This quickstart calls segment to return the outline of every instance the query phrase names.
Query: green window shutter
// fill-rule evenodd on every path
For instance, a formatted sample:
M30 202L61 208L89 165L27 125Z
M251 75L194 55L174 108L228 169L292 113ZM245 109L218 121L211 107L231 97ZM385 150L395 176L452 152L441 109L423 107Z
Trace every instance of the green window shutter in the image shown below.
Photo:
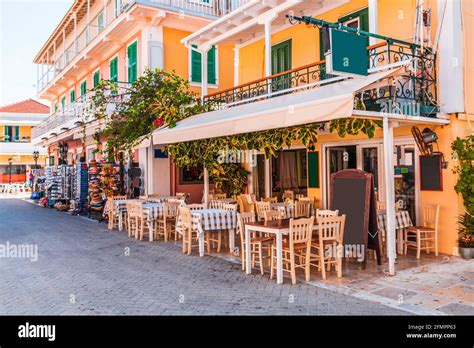
M319 152L308 152L308 187L313 188L319 188Z
M110 81L117 82L118 80L118 57L115 57L115 58L111 60L109 64L110 70Z
M319 54L320 60L325 60L324 44L323 41L324 41L323 30L321 29L319 29Z
M75 91L74 89L70 91L70 101L71 103L75 102Z
M20 137L20 127L18 126L13 127L15 128L15 138L13 138L17 141L19 141Z
M202 62L201 57L201 53L191 50L191 82L195 82L199 83L202 82L202 78L201 73L202 75L201 66ZM217 72L216 51L217 49L214 45L208 52L208 84L217 84ZM198 47L194 45L191 47L195 48Z
M216 84L216 47L214 46L209 50L208 55L208 83L211 84Z
M54 104L54 112L57 112L58 110L58 104L56 101Z
M355 12L346 16L339 18L338 21L340 23L344 23L353 19L358 18L359 18L359 22L360 30L369 31L369 12L367 7L363 9ZM370 39L366 38L367 40L367 44L368 46L369 40Z
M82 82L80 86L81 97L85 96L85 95L87 92L87 82L86 80Z
M191 50L191 81L194 82L200 82L202 81L201 74L201 55L200 53L195 51L196 50ZM196 48L198 46L192 45L193 48Z
M275 74L286 71L291 69L291 48L292 44L291 39L283 42L276 45L272 46L272 74Z
M127 49L128 67L128 82L131 83L135 82L137 78L137 42L133 42Z
M65 108L66 102L66 98L64 95L61 99L61 102L62 110L66 109Z
M98 17L97 16L97 21L98 31L100 34L103 30L104 26L103 20L104 16L103 18L103 13L100 13Z
M95 88L98 84L99 86L100 80L100 72L99 70L95 72L93 76L93 85Z

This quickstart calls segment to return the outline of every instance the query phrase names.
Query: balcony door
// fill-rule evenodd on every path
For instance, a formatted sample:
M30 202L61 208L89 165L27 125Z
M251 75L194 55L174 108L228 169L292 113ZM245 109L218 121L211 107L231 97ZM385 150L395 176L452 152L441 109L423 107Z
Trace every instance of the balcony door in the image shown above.
M292 59L291 54L292 44L291 39L272 46L272 75L274 75L286 71L290 70L292 66ZM291 86L291 74L285 74L272 79L272 90L273 92L290 88Z

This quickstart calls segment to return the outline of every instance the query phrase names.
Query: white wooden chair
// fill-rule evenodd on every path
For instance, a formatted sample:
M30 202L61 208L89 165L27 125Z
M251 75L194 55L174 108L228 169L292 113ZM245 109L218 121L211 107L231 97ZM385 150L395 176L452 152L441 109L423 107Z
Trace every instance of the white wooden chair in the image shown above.
M271 203L269 202L255 202L255 205L257 216L258 221L260 221L264 220L264 212L267 211L271 210Z
M417 251L417 256L415 257L419 260L420 256L421 250L426 250L429 255L431 249L433 249L437 257L438 255L438 225L439 221L440 205L425 205L422 209L422 216L423 226L412 226L405 228L404 239L404 253L406 256L408 247L415 247Z

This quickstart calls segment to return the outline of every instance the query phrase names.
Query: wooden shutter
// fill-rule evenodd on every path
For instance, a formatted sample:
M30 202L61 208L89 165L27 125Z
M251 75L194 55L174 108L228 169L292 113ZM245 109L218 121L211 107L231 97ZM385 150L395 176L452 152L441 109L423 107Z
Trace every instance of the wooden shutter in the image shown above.
M16 126L14 127L15 131L15 135L14 137L15 141L19 141L20 135L20 127L18 126Z
M201 74L201 55L200 53L195 51L196 50L191 50L191 81L194 82L200 82L202 81ZM195 48L198 46L194 45L191 47Z
M208 83L211 84L216 84L216 47L214 46L209 50L208 55Z
M100 72L99 70L95 72L93 76L93 85L95 88L98 84L99 86L100 80Z
M308 187L313 188L319 188L319 152L308 152Z
M75 102L75 91L74 89L70 91L70 101L71 103Z
M58 104L56 101L54 104L54 112L57 112L58 110Z
M291 69L291 39L283 42L276 45L272 46L272 74L276 74L281 72L286 71Z
M63 111L65 108L66 97L64 95L61 99L61 104Z
M115 82L119 81L118 80L118 57L115 57L115 58L111 60L109 64L110 70L110 81Z
M353 19L358 18L359 18L359 22L360 28L358 28L365 31L369 31L369 12L367 7L363 9L355 12L343 17L339 18L338 21L340 23L344 23ZM367 40L367 44L368 46L369 40L370 39L366 38Z
M137 78L137 42L135 42L130 45L129 45L127 49L128 67L128 82L131 83L135 82Z
M82 82L80 86L81 97L83 97L87 92L87 82L86 80Z

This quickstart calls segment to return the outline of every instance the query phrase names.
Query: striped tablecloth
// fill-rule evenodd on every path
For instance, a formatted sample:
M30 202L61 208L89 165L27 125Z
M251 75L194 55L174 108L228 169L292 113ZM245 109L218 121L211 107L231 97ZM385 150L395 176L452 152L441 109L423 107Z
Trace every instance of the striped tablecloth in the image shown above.
M137 201L132 199L128 200L126 199L122 199L120 200L114 200L114 208L115 214L123 213L126 212L126 203L129 201ZM104 215L105 215L109 212L110 206L110 201L107 201L105 206L104 209Z
M144 203L143 206L143 211L148 220L156 220L163 217L163 207L164 207L162 203Z
M185 198L176 196L161 196L159 197L147 198L147 201L153 203L162 203L167 202L170 200L178 200L183 202L184 205L185 203Z
M232 204L236 204L236 201L232 199L226 199L224 200L211 200L209 203L209 208L214 209L223 209L225 205Z
M202 210L196 210L191 212L192 224L193 230L198 231L199 234L203 234L207 230L218 230L235 229L237 225L237 216L236 211L231 211L219 209L206 209ZM178 233L182 234L182 229L181 220L178 215L178 219L176 229Z
M284 215L283 218L294 218L295 214L295 205L282 202L278 202L280 203L272 203L271 205L271 209L283 212ZM310 211L310 215L315 215L315 212L314 205L311 205Z
M405 228L406 227L413 226L410 216L408 211L404 210L398 210L400 211L396 211L395 218L395 226L396 230ZM378 224L379 230L385 233L386 229L386 212L381 210L377 212Z

